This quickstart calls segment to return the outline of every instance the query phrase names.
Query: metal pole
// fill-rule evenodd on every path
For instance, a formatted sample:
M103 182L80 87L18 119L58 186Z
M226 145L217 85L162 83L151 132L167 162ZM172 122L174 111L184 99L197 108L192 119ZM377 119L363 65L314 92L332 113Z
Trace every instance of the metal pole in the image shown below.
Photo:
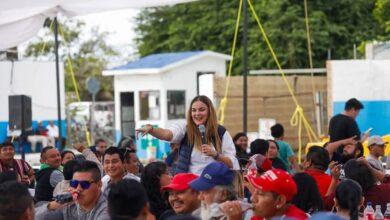
M197 95L198 97L200 92L199 89L199 78L201 74L202 76L202 73L198 72L197 72Z
M58 22L56 16L54 19L54 30L55 44L55 48L56 68L56 74L57 94L57 104L58 118L59 138L59 149L62 150L62 130L61 111L61 107L60 88L60 83L59 64L59 55L58 50L59 46L58 35Z
M95 142L94 135L95 117L94 116L95 110L96 94L95 92L93 95L92 93L92 103L90 111L90 135L91 143L93 144Z
M248 16L247 1L245 0L243 2L244 23L243 26L243 132L247 134L247 85L248 65L248 46L247 42L248 22Z

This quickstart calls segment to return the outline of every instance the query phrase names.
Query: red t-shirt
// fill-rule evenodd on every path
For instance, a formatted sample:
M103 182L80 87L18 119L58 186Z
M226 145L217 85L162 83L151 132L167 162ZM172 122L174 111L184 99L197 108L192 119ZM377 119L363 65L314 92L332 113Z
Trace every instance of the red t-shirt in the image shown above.
M322 171L310 169L304 171L316 180L317 186L322 197L325 197L331 182L332 178L331 176Z
M304 220L308 219L308 215L305 212L298 208L294 205L290 205L283 216L284 217L288 219L297 220ZM256 216L254 216L250 219L253 220L263 220L264 218Z

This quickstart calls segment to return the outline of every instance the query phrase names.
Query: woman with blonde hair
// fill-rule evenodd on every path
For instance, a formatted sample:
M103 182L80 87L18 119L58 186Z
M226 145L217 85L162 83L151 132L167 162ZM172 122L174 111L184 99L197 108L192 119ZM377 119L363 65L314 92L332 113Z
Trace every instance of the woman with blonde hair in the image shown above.
M159 139L173 143L177 143L180 145L175 173L184 173L188 172L200 175L204 168L210 163L214 161L219 161L224 163L230 168L236 170L240 169L238 163L235 157L236 153L234 144L230 135L224 127L218 124L217 119L216 112L210 99L206 96L196 96L191 102L190 107L188 110L186 123L177 123L173 124L167 129L154 127L149 124L137 130L144 135L149 134Z

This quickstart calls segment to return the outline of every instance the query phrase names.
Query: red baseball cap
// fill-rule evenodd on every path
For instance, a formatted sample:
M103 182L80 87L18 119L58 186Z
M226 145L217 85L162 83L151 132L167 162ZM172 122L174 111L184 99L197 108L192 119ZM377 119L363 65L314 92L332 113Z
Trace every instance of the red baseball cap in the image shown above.
M259 177L255 178L250 176L248 176L248 178L251 184L256 188L261 190L265 192L274 192L280 194L278 195L283 195L286 197L287 201L291 201L294 196L296 195L297 191L297 187L295 182L293 179L286 171L278 169L271 169L266 172Z
M198 178L198 176L194 174L190 173L180 173L176 175L175 175L172 180L170 184L161 188L161 190L183 191L189 188L189 183L193 180L197 178Z

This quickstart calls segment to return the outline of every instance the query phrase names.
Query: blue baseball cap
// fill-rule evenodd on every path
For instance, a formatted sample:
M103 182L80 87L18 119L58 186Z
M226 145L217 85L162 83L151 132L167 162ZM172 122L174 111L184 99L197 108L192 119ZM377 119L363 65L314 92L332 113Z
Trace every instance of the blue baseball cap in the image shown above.
M233 178L233 173L224 163L220 162L212 162L206 166L200 176L196 179L190 182L189 186L193 189L199 191L203 191L208 190L216 186L221 185L228 185L232 184Z

